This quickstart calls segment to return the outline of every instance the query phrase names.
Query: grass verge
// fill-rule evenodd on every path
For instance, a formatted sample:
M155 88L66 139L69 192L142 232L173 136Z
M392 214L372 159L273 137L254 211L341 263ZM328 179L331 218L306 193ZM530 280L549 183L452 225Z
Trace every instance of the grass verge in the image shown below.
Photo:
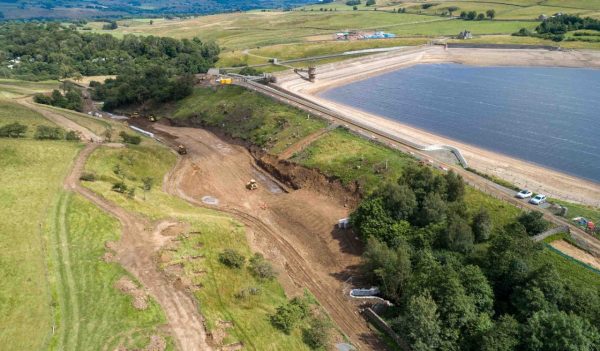
M193 95L179 102L173 115L175 120L186 121L193 124L218 127L230 136L244 140L267 149L272 153L276 154L308 135L327 126L326 122L316 117L308 118L308 114L295 108L274 101L269 98L243 88L234 86L226 86L215 89L201 88L195 90Z

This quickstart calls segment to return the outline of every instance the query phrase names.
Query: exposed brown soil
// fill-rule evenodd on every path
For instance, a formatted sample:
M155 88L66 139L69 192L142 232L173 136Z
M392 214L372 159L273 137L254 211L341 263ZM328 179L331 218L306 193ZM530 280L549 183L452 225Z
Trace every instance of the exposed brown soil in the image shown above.
M209 131L200 129L171 127L155 124L154 128L176 138L175 142L185 144L189 153L181 159L164 183L164 190L181 197L198 206L214 208L229 213L246 225L252 249L260 252L276 264L281 272L280 279L288 295L299 295L306 289L310 290L340 328L362 350L381 350L385 348L372 332L359 314L359 308L344 292L348 287L346 281L357 273L356 268L360 261L361 246L351 233L337 230L335 226L338 219L348 216L350 210L340 193L349 194L342 186L338 191L321 192L316 189L335 188L335 183L318 177L325 177L306 169L289 171L277 166L281 173L289 175L291 187L299 189L286 192L273 192L269 175L258 168L251 154L242 146L229 144ZM250 179L257 179L260 187L252 192L244 187ZM211 196L220 200L218 205L207 205L201 201L204 196ZM306 178L293 172L308 172ZM321 188L316 184L327 184ZM274 159L268 162L279 162Z
M124 276L115 283L115 287L123 293L130 295L133 299L133 307L139 310L144 310L148 308L148 298L147 294L143 289L139 287L128 277Z
M202 319L195 301L185 289L177 289L171 281L159 269L156 261L159 250L171 241L173 237L160 234L165 230L180 223L164 221L157 223L152 223L113 204L80 184L79 179L88 157L99 145L93 143L87 145L78 155L71 172L65 180L65 188L72 191L76 192L92 202L101 209L115 217L120 221L122 228L122 236L118 242L106 244L107 248L114 251L114 260L120 264L139 281L151 297L155 299L162 308L167 318L168 330L172 336L178 349L183 351L212 350L206 341L206 335ZM159 347L147 350L160 350Z
M552 246L567 255L591 266L595 268L600 270L600 258L594 256L578 248L563 240L558 240L549 244Z

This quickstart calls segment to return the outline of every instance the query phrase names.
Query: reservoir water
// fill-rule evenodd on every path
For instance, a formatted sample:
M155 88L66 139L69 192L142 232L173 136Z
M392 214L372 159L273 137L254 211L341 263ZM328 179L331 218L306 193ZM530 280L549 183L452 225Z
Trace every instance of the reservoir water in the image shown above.
M493 151L499 152L600 183L600 70L548 67L481 67L452 64L421 64L325 91L319 96L431 132Z

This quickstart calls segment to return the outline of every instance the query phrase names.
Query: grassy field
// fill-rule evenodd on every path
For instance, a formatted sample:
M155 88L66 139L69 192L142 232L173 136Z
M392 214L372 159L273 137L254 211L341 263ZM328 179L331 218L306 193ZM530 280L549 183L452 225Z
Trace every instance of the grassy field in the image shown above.
M23 96L41 92L49 91L54 89L58 89L60 83L56 81L50 81L34 82L24 81L9 79L0 79L0 98L11 98Z
M64 141L40 141L31 139L31 133L36 125L54 125L39 114L12 102L0 101L0 124L17 121L29 126L30 131L25 139L0 139L0 174L5 183L0 189L0 237L2 244L2 254L0 258L0 310L3 316L0 326L0 341L3 350L89 350L114 349L122 343L131 348L146 346L150 334L157 334L157 328L165 322L158 306L152 302L148 310L139 312L132 307L131 298L118 292L113 286L115 281L126 273L116 264L102 261L105 241L119 239L119 226L117 221L99 211L95 206L63 190L62 183L74 158L81 148L81 144Z
M376 6L366 6L364 1L355 12L341 0L332 3L311 5L284 12L274 10L224 14L176 20L154 19L151 25L149 19L128 19L119 21L119 29L112 31L102 30L102 22L92 22L88 24L92 31L107 33L120 37L126 34L171 36L177 38L197 37L218 42L223 50L218 66L225 67L236 65L265 63L265 59L259 56L273 56L283 59L306 57L314 55L337 53L349 50L421 43L429 38L454 36L464 29L470 30L476 36L473 42L502 43L523 39L510 39L510 34L522 28L534 29L539 22L538 17L543 14L550 15L560 12L600 18L600 0L554 0L541 2L532 0L480 1L435 1L431 0L396 2L389 0L378 0ZM356 42L335 42L334 33L347 30L358 30L369 31L382 30L396 34L403 38L394 40L368 40ZM462 11L484 13L492 8L496 14L496 20L468 21L442 16L449 7L457 7L455 17ZM599 43L563 42L562 46L569 48L600 48ZM407 13L395 13L399 8L404 8ZM553 42L537 39L536 44Z
M49 224L49 233L54 233L54 239L49 240L53 245L53 258L56 282L53 296L59 307L56 320L58 326L50 349L61 350L96 350L103 349L112 350L122 345L130 349L146 347L152 334L160 335L160 326L166 322L160 308L154 301L150 301L148 309L138 310L133 307L131 297L118 291L114 286L121 277L129 275L116 263L106 263L102 258L106 251L105 242L118 240L120 235L120 226L117 220L102 212L95 205L80 197L63 191L55 207L53 215L54 221ZM173 346L168 338L170 345L167 349L172 350Z
M62 180L79 148L77 144L61 141L45 141L0 139L0 176L3 180L3 185L0 189L0 238L2 254L0 258L0 311L3 317L0 323L0 342L3 350L33 350L46 349L49 344L52 333L55 300L51 293L50 280L53 273L47 266L48 238L49 233L44 229L44 223L54 221L51 206L61 194Z
M193 95L179 102L173 116L177 120L187 120L196 124L212 126L218 126L231 136L249 141L260 146L265 147L275 154L309 134L326 126L326 122L317 118L308 119L306 113L292 107L278 103L257 93L236 86L228 86L215 89L202 88L196 89Z
M26 137L31 138L34 134L37 127L41 125L51 126L55 126L54 124L46 119L38 113L14 102L7 100L0 99L0 126L4 126L4 125L17 122L28 126Z
M243 342L245 349L256 350L307 350L298 331L287 335L275 329L269 322L269 316L286 298L282 288L276 281L266 283L258 281L244 269L240 270L231 270L218 262L218 255L224 248L235 248L249 258L251 254L245 235L245 229L239 224L226 216L214 211L193 207L182 200L162 192L161 183L163 176L173 165L176 159L175 155L165 147L155 144L149 144L145 146L118 149L110 148L100 148L93 153L86 167L87 171L95 173L98 177L98 181L85 183L88 187L110 200L129 210L137 212L152 219L176 219L190 224L189 232L198 232L200 235L190 235L186 238L182 238L176 251L164 265L183 264L185 274L194 283L203 285L195 294L200 303L201 312L206 318L209 331L216 329L220 321L234 321L234 327L227 330L228 335L225 339L224 343ZM125 182L129 185L139 184L133 180L149 176L154 178L156 182L152 190L145 195L138 192L133 199L109 190L116 178L112 170L114 164L119 164L126 175ZM241 300L233 296L245 287L259 287L261 294ZM190 260L190 256L205 255L202 259ZM202 275L194 272L205 271Z
M367 194L384 180L396 180L400 175L404 166L413 160L410 156L357 136L341 127L330 132L313 143L307 148L298 154L293 156L291 160L311 168L318 168L326 174L337 177L345 184L356 181L363 186Z
M564 257L550 249L545 248L540 256L541 263L552 265L556 268L563 279L570 284L576 287L590 287L600 288L600 274L582 266L581 264L570 259Z

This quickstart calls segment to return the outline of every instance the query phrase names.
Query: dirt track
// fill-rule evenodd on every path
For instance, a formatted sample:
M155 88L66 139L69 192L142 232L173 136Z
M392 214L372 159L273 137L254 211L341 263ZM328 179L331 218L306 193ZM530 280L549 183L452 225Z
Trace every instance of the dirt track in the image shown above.
M80 134L82 140L86 141L101 142L103 138L95 134L88 129L57 113L53 112L50 110L42 107L32 102L30 96L25 98L17 99L15 101L26 107L35 111L39 113L49 120L67 129L68 130L72 130Z
M188 148L188 155L182 158L165 182L165 191L181 197L198 206L209 207L229 213L247 226L250 236L250 243L254 250L261 252L283 270L280 279L288 294L300 294L305 288L311 291L337 324L356 346L363 350L381 350L385 348L373 334L362 317L358 313L358 306L343 292L350 286L344 282L352 276L359 261L360 246L358 241L346 233L334 230L338 219L347 216L349 210L336 199L305 189L289 192L277 192L273 182L255 166L253 158L245 148L228 144L211 133L202 129L178 128L155 125L156 128L175 137ZM251 191L245 189L245 183L253 178L259 181L259 190ZM201 202L206 195L216 198L220 202L216 207Z
M100 145L91 143L86 146L79 154L69 175L65 180L64 185L66 189L76 192L91 201L101 209L117 218L122 226L122 235L120 241L111 247L115 252L115 260L137 279L148 291L151 296L160 304L166 316L169 329L179 350L185 351L212 350L207 343L202 317L199 313L195 301L184 291L176 289L159 270L154 259L158 250L169 241L169 237L161 235L162 231L173 224L167 221L162 221L154 224L126 211L80 185L79 178L84 168L87 157Z

